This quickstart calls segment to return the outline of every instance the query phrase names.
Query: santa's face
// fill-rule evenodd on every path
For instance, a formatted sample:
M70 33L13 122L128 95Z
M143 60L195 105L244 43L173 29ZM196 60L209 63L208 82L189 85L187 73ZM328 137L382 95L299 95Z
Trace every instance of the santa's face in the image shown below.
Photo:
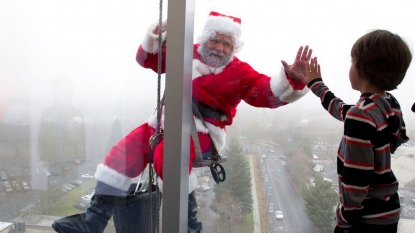
M210 38L207 42L202 45L202 56L206 64L210 66L215 68L227 65L233 56L233 52L232 37L229 35L216 33L216 35Z

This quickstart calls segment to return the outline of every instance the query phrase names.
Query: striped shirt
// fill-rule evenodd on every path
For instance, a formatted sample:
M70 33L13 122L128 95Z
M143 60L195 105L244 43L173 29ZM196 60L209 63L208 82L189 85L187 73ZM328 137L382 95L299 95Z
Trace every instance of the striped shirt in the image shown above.
M385 225L398 223L400 215L400 206L398 194L398 182L391 168L391 154L396 150L398 146L407 141L405 126L399 104L391 94L387 93L387 97L381 97L376 94L367 93L363 94L355 105L347 105L330 91L321 78L312 81L308 85L315 95L319 97L324 108L335 118L344 122L344 133L338 149L337 162L340 202L341 206L336 212L337 226L347 229L357 222L379 225Z

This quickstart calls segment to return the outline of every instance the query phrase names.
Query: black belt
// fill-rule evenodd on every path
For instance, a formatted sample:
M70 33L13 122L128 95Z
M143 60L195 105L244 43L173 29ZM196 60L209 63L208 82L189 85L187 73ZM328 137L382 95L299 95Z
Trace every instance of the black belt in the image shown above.
M228 120L227 116L226 115L221 109L217 108L212 108L206 104L202 102L196 101L194 98L193 101L195 104L200 113L204 118L208 118L215 119L220 121L224 121Z

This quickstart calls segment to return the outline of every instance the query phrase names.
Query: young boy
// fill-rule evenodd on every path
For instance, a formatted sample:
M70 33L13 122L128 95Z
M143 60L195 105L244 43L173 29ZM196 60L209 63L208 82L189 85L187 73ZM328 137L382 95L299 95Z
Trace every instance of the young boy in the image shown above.
M344 134L339 146L337 160L337 169L339 185L340 207L336 212L337 225L334 232L397 232L397 227L400 215L400 204L397 192L399 183L391 169L391 153L394 153L398 146L408 141L399 103L388 91L396 89L403 79L412 59L412 55L406 43L397 35L385 30L375 30L363 36L356 41L351 50L351 56L352 62L349 73L349 77L352 88L360 92L361 96L355 105L347 105L333 94L323 82L317 58L313 58L308 65L308 77L300 76L316 96L320 97L323 106L333 117L344 122Z

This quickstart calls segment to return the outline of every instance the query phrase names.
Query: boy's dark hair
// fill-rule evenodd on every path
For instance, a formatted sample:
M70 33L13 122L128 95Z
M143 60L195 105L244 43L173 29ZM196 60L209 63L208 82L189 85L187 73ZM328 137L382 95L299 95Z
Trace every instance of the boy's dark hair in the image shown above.
M354 44L351 50L351 55L354 65L358 72L360 78L363 78L367 80L372 84L382 90L390 91L396 89L399 84L401 83L405 76L412 59L412 54L407 44L401 37L386 30L376 30L366 34L358 39Z

